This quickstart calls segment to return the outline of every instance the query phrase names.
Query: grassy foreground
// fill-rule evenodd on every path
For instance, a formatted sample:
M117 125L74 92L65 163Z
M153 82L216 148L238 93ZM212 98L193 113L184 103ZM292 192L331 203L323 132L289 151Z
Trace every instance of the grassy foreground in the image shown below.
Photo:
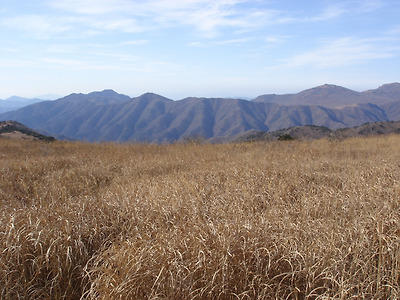
M398 299L400 295L400 135L359 139L350 139L338 142L328 140L214 145L179 144L175 145L126 145L53 142L49 143L0 140L0 299L301 299Z

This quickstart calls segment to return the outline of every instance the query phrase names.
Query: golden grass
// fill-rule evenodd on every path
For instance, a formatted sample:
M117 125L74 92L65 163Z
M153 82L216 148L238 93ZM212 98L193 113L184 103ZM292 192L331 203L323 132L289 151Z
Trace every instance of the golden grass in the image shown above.
M179 144L173 145L127 145L54 142L50 144L37 142L0 140L0 299L308 299L398 299L400 290L400 136L349 139L339 142L330 140L213 145Z

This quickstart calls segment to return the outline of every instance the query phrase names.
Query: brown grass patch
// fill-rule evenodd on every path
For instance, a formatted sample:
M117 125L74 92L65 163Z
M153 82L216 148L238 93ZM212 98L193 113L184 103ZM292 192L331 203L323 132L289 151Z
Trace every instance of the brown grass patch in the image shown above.
M216 145L128 145L55 142L51 144L25 141L0 140L0 199L2 207L0 215L0 299L24 298L77 299L303 299L398 298L400 290L400 136L351 139L337 142L327 140Z

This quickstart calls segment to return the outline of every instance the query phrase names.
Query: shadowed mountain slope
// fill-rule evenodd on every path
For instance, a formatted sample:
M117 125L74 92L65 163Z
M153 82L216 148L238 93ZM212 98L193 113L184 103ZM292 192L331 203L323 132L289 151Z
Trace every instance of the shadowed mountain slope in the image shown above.
M286 140L309 140L323 138L342 139L362 136L366 136L396 134L400 134L400 121L390 121L386 122L380 122L366 123L359 126L342 128L336 130L332 130L323 126L308 125L302 126L296 126L282 129L270 132L266 132L254 130L250 130L234 137L216 140L216 142L250 142L263 141ZM215 140L211 140L212 143Z

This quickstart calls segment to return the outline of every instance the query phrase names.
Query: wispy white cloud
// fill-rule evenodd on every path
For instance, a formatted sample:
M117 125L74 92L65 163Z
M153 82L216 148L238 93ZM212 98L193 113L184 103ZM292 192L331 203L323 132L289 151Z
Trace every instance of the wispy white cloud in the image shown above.
M250 37L237 38L233 39L221 40L213 41L215 40L207 41L194 41L189 43L188 46L195 47L212 47L216 45L247 45L252 42L256 40L260 41L263 46L266 45L264 44L270 45L278 43L285 41L288 37L286 36L266 36L268 37L260 36L248 36Z
M105 32L110 31L130 33L135 33L142 32L150 28L139 24L134 18L125 18L116 16L112 16L108 18L97 18L77 16L58 16L36 15L21 15L17 16L6 18L0 21L0 27L4 27L13 30L18 30L25 33L27 35L39 39L62 38L81 38L103 34Z
M287 39L289 37L287 36L266 36L268 37L264 37L263 40L268 44L272 44L281 42Z
M385 3L381 0L372 0L366 1L363 0L359 1L360 8L360 12L364 12L364 13L376 11L376 10L381 8L385 6Z
M161 68L162 69L166 69L172 71L172 70L176 71L181 70L185 67L183 65L169 62L165 61L150 61L150 62L145 64L144 70L147 72L159 72Z
M37 66L37 63L33 61L24 59L0 59L0 67L20 67L27 68L25 67Z
M313 21L311 22L325 21L337 18L349 12L349 8L343 3L338 3L327 7L318 15L308 18L307 17L305 21Z
M184 69L184 66L179 64L173 63L166 61L147 61L133 57L120 55L118 64L115 60L113 64L106 63L108 62L103 59L66 59L55 57L48 57L40 59L36 66L47 67L72 71L133 71L150 74L151 73L158 74L161 72L176 72ZM22 65L24 61L12 62L7 63L10 67L12 63Z
M131 40L120 43L121 46L136 45L144 45L148 43L150 41L146 40L142 39L143 40Z
M245 0L149 0L145 1L129 0L48 0L50 7L55 8L56 12L51 15L41 14L21 15L7 18L0 23L9 27L31 32L36 38L47 38L61 35L69 37L82 37L96 35L109 31L129 33L134 33L179 26L188 26L194 28L201 36L211 38L220 36L224 29L230 29L233 33L241 34L274 26L304 22L317 22L337 18L356 9L371 9L378 7L379 1L373 1L370 5L360 4L350 6L347 1L333 4L315 15L303 16L300 11L296 11L273 9L269 2Z
M204 47L205 45L203 42L199 41L195 41L188 43L188 46L193 47Z
M84 43L54 43L47 46L43 49L43 50L50 53L70 54L83 53L90 53L94 51L95 50L102 49L106 48L104 44Z
M385 34L387 36L395 36L400 35L400 24L397 26L395 26L386 31Z
M93 69L118 69L117 66L123 69L130 64L143 61L143 58L125 51L121 51L121 48L106 44L89 44L54 44L43 49L43 55L45 55L49 58L42 59L42 62L47 63L52 67L56 66L65 67L69 69L77 69L82 70L86 68L89 70ZM141 45L147 42L144 40L132 41L122 42L118 46L137 45ZM112 68L107 67L107 64L112 65ZM73 57L73 60L68 58Z
M251 5L252 1L246 0L217 0L213 1L205 0L149 0L144 2L140 1L114 0L52 0L52 6L63 12L71 13L80 16L84 15L92 21L86 25L95 27L95 29L112 30L119 30L127 32L137 32L182 25L191 26L204 36L209 37L214 37L218 35L221 28L232 28L239 31L247 30L256 28L266 24L277 24L287 23L290 19L277 10L257 9ZM246 8L238 6L247 2Z
M108 85L110 81L120 82L125 80L128 86L135 80L142 80L142 84L150 86L161 85L171 89L182 88L182 81L188 82L183 88L205 90L213 85L219 89L224 83L226 88L239 87L236 83L222 82L233 73L244 74L250 79L245 83L254 86L256 81L261 90L265 87L266 77L282 80L281 86L288 84L288 77L308 72L316 78L324 74L342 73L343 66L360 65L365 76L365 70L370 68L372 73L381 75L391 71L392 78L398 76L396 69L398 62L400 28L397 13L400 8L398 0L378 0L292 1L260 0L33 0L0 0L0 34L4 42L0 47L0 69L16 78L26 78L27 74L36 74L31 81L33 86L39 84L38 73L43 80L46 89L50 80L56 84L56 77L51 74L58 74L58 85L62 86L72 79L83 82L89 77L99 85ZM281 72L263 68L265 64L274 65L285 73L280 79L275 74ZM176 79L175 88L169 83ZM359 67L351 68L356 74Z
M383 7L385 5L379 0L371 0L367 1L363 0L346 0L342 1L338 1L326 2L329 4L323 8L321 12L315 15L311 15L304 18L300 18L296 21L300 21L301 19L306 22L322 22L341 18L350 16L353 17L357 14L371 13Z
M93 29L101 31L113 31L129 33L136 33L145 31L150 29L150 26L147 27L139 23L136 19L132 18L120 17L111 17L107 19L93 19L85 24L88 28L93 27Z
M398 56L399 48L388 45L384 45L384 40L380 39L359 39L346 37L322 43L322 45L314 49L294 56L285 60L283 64L276 67L300 67L307 66L319 68L325 68L349 66L350 65L366 63L372 60L389 58Z
M71 70L114 70L118 68L116 66L93 61L74 59L47 58L42 58L41 62L47 65L47 66Z
M10 29L17 29L33 35L37 38L42 39L61 34L70 31L72 28L71 23L75 23L77 19L69 18L60 18L43 15L21 15L13 17L3 18L0 22L1 26Z
M222 40L214 43L218 45L237 44L243 44L248 42L252 40L254 38L240 38L238 39Z
M126 11L129 9L136 8L135 2L123 0L50 0L49 2L52 7L65 11L76 14L87 15L101 15L117 13Z
M15 54L20 52L20 49L18 49L7 46L2 45L1 47L0 45L0 52Z

